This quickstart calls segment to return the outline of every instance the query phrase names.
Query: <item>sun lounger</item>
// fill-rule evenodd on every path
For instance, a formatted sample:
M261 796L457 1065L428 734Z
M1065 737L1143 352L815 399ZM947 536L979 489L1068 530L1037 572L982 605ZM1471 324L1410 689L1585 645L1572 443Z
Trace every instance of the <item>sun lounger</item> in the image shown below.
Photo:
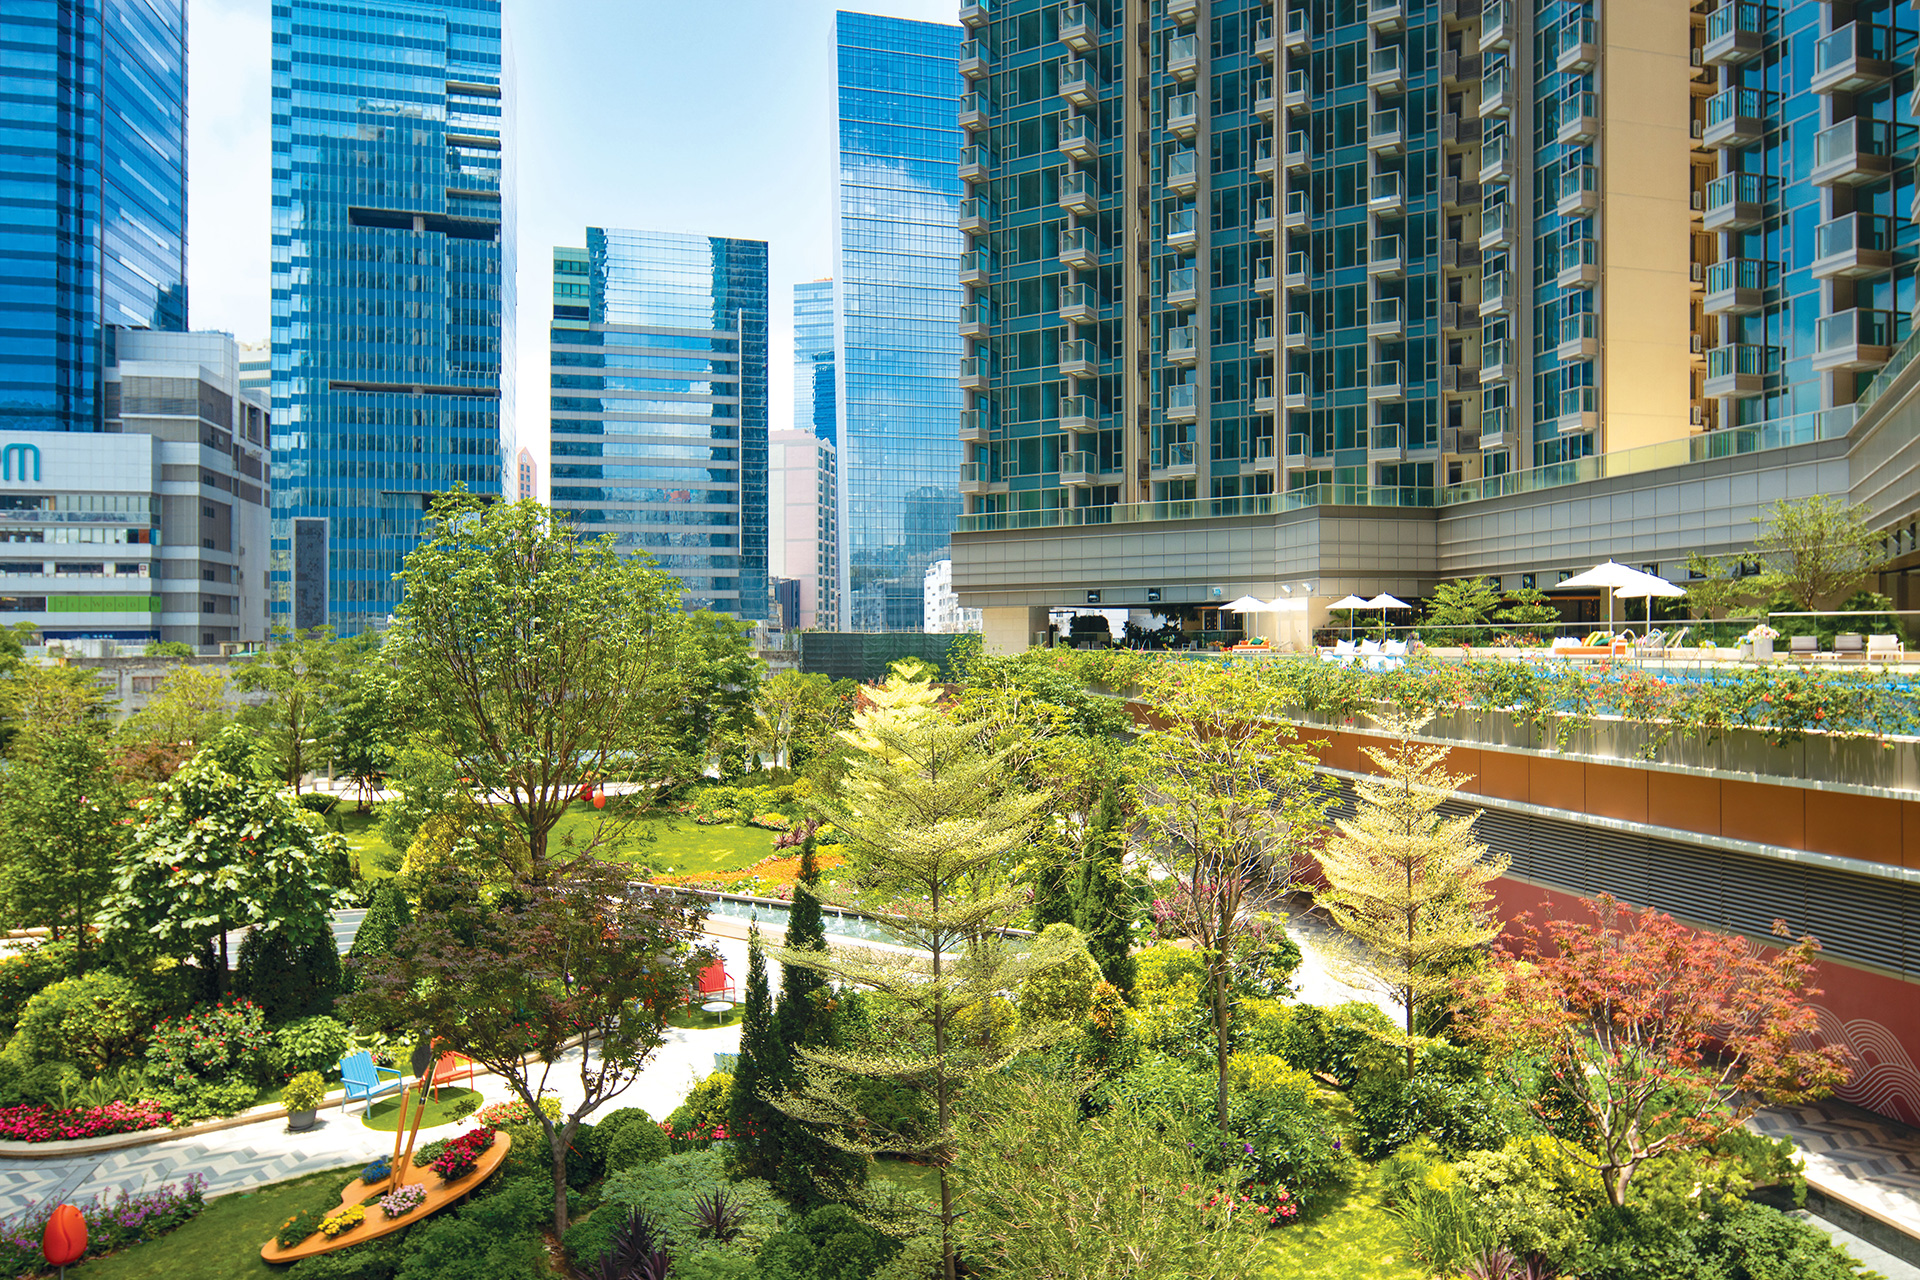
M1833 649L1835 660L1864 659L1866 655L1866 641L1864 635L1855 633L1836 634Z
M1866 657L1868 661L1901 661L1904 657L1903 644L1896 635L1873 635L1868 638Z

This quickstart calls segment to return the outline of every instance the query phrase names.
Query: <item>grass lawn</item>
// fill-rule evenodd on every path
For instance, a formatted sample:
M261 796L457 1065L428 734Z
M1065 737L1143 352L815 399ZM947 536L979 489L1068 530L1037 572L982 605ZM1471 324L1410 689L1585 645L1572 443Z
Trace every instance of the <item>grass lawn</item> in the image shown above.
M482 1095L475 1090L442 1088L439 1100L429 1100L425 1116L420 1125L421 1131L456 1122L449 1112L463 1099L470 1100L474 1105L468 1111L475 1110L484 1102ZM362 1121L366 1127L378 1131L392 1133L398 1124L400 1097L390 1097L375 1102ZM409 1116L418 1111L417 1099L408 1097Z
M1433 1271L1415 1260L1396 1218L1382 1205L1370 1173L1345 1198L1306 1221L1268 1231L1259 1247L1260 1269L1255 1273L1264 1280L1430 1280Z
M686 818L657 815L643 818L627 827L610 848L614 857L647 865L662 874L706 874L742 870L772 855L775 832L738 825L702 826ZM359 854L364 873L371 877L390 876L398 871L402 856L384 841L377 815L355 815L350 809L342 814L343 833L349 845ZM589 804L575 802L550 836L557 846L570 834L581 841L590 837L599 814Z
M316 1187L340 1188L361 1170L358 1164L211 1201L199 1216L171 1234L108 1257L88 1260L73 1270L91 1280L261 1280L286 1273L284 1268L273 1268L260 1259L259 1250L291 1213L303 1206Z
M696 1006L679 1006L665 1015L666 1025L682 1029L715 1029L739 1024L743 1020L744 1004L735 1004L732 1009L723 1014L709 1013Z

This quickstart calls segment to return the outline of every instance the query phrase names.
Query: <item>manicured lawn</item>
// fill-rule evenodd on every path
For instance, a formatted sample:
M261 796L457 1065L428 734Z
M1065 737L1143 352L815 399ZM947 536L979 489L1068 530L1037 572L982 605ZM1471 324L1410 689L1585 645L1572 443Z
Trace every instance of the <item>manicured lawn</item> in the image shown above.
M173 1233L106 1258L90 1260L73 1269L76 1275L91 1280L258 1280L285 1273L261 1261L259 1250L291 1213L303 1206L316 1187L341 1188L362 1166L352 1165L263 1188L259 1191L226 1196L212 1202L199 1216Z
M1430 1280L1432 1271L1415 1260L1396 1218L1380 1203L1377 1188L1369 1177L1350 1192L1343 1203L1330 1206L1309 1220L1267 1232L1259 1249L1262 1280Z
M454 1122L449 1113L458 1101L470 1098L476 1108L485 1101L476 1090L443 1088L437 1101L430 1098L425 1116L420 1125L422 1131ZM398 1124L400 1097L390 1097L375 1102L363 1120L366 1127L378 1131L392 1133ZM417 1099L408 1098L409 1126L412 1114L418 1111Z
M611 845L612 856L650 866L658 874L689 875L742 870L772 855L775 832L744 826L702 826L685 817L649 816L629 825ZM342 814L343 833L349 845L359 853L364 873L372 877L390 876L398 871L402 856L385 842L377 815L356 815L349 811ZM570 836L583 842L592 836L598 815L589 804L575 803L557 826L551 838L557 848Z
M681 1006L667 1013L664 1021L670 1026L683 1029L712 1029L735 1025L743 1021L744 1005L738 1004L724 1014L709 1013L696 1006Z

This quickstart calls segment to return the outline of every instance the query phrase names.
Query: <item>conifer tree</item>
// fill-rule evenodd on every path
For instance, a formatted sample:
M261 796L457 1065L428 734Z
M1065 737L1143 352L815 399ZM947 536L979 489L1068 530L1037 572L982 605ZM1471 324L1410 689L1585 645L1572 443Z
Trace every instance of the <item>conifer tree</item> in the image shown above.
M823 1006L828 984L818 971L805 965L783 963L779 1007L775 1017L780 1041L788 1047L823 1044L827 1038L827 1015ZM801 859L786 931L784 951L795 952L826 953L824 923L817 891L818 872L815 859L816 838L810 833L802 845Z
M765 1099L766 1084L783 1080L787 1074L786 1052L774 1025L772 1001L758 926L751 928L741 1039L730 1098L727 1127L737 1162L744 1176L767 1178L775 1170L780 1152L778 1131L782 1117Z
M1410 1079L1414 1071L1416 1011L1451 986L1456 966L1500 934L1488 885L1506 871L1509 858L1493 855L1473 836L1477 813L1445 818L1437 810L1467 779L1449 773L1444 766L1446 749L1412 741L1427 717L1394 712L1377 718L1395 742L1391 749L1366 748L1383 777L1356 783L1359 799L1357 817L1339 820L1319 859L1327 887L1316 896L1345 935L1338 963L1353 977L1394 997L1405 1010L1406 1071Z
M1060 850L1050 842L1036 851L1029 873L1033 894L1030 909L1033 930L1038 932L1053 924L1074 922L1075 904L1068 868Z
M1130 950L1134 910L1132 888L1124 869L1124 825L1117 783L1109 777L1101 788L1097 806L1084 840L1073 901L1072 923L1086 936L1087 945L1105 980L1131 999L1136 968Z
M955 1197L948 1171L959 1099L970 1083L997 1069L1027 1045L1017 1036L969 1034L969 1028L992 1022L989 1005L1051 959L1040 946L1017 958L998 945L997 928L1011 920L1022 899L1007 873L1027 839L1043 797L1014 789L1006 763L1010 748L985 745L977 726L948 715L926 664L901 663L884 685L868 691L868 705L844 736L850 748L847 772L836 792L817 803L818 815L841 831L850 862L849 889L835 903L886 917L904 947L898 951L780 949L782 964L811 967L833 981L883 994L892 1008L921 1027L932 1047L924 1052L904 1043L802 1049L799 1086L778 1100L783 1109L847 1151L863 1154L885 1151L913 1156L934 1165L940 1178L938 1218L944 1280L958 1280L954 1247ZM929 1130L905 1133L859 1111L847 1083L852 1078L876 1079L923 1093L933 1117Z

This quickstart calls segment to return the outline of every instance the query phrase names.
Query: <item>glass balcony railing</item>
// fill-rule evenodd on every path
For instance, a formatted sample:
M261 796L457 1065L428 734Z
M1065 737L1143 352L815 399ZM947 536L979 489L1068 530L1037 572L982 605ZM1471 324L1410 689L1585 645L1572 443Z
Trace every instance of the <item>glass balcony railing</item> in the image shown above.
M1373 51L1369 61L1369 78L1373 80L1398 80L1402 74L1401 49L1396 45L1385 45Z
M1062 150L1077 150L1097 148L1098 137L1091 122L1085 118L1076 116L1062 124L1059 134L1059 144Z
M1895 60L1899 39L1895 30L1886 26L1857 21L1842 26L1816 42L1814 73L1816 77L1865 61L1891 62Z
M1556 51L1557 55L1567 55L1583 45L1594 46L1599 44L1598 23L1589 17L1566 23L1559 32Z
M1059 471L1062 475L1069 474L1088 475L1097 471L1093 453L1086 451L1072 451L1059 454Z
M1483 102L1507 97L1511 83L1510 69L1504 64L1500 64L1485 71L1481 80L1482 97Z
M1275 392L1275 380L1270 376L1264 376L1255 379L1253 396L1256 403L1273 400Z
M1196 404L1196 388L1194 384L1179 384L1169 388L1167 394L1167 405L1169 410L1192 410Z
M1256 225L1273 221L1274 217L1274 198L1270 196L1263 196L1256 199L1254 207L1254 221Z
M1900 342L1901 317L1898 313L1886 310L1859 308L1820 318L1816 324L1815 347L1817 353L1826 353L1864 346L1889 348Z
M1724 39L1737 33L1759 34L1764 28L1765 17L1762 4L1742 3L1723 3L1720 8L1707 15L1706 37L1708 44Z
M1059 256L1063 257L1084 255L1099 256L1100 249L1091 232L1083 228L1070 228L1060 232L1059 245Z
M1071 172L1062 176L1059 188L1059 200L1061 204L1097 203L1098 193L1095 184L1089 175L1077 172Z
M1598 167L1590 164L1583 164L1564 171L1560 176L1559 199L1564 202L1577 199L1585 194L1596 192L1598 188Z
M1815 237L1816 261L1860 251L1886 252L1893 248L1895 233L1894 220L1890 217L1859 213L1850 213L1817 226Z
M1168 215L1167 226L1168 239L1191 236L1195 233L1195 210L1189 207L1177 209Z
M1062 366L1098 364L1098 356L1096 346L1088 339L1061 342L1058 349L1058 363Z
M1192 294L1195 290L1195 271L1193 267L1183 267L1170 270L1167 277L1167 291L1169 295L1184 294Z
M1598 395L1597 388L1589 386L1577 386L1563 389L1560 395L1559 414L1562 418L1598 412Z
M1597 118L1600 114L1598 94L1590 91L1584 91L1571 95L1560 103L1560 118L1563 125L1570 119L1585 118Z
M1376 362L1371 366L1369 386L1376 389L1397 388L1402 385L1402 364L1396 360L1389 362Z
M1195 62L1197 58L1197 37L1194 33L1173 37L1169 42L1167 55L1169 65Z
M1589 312L1581 312L1562 316L1560 331L1560 341L1563 346L1586 340L1597 340L1599 336L1599 319L1596 313Z
M1777 347L1748 344L1733 344L1710 349L1707 353L1707 377L1711 379L1733 376L1768 376L1778 372L1781 364L1781 351Z
M1305 251L1296 250L1288 252L1285 259L1286 274L1289 278L1298 279L1304 279L1309 273L1309 266L1308 255Z
M1194 444L1190 441L1165 444L1161 450L1160 465L1164 467L1174 467L1191 466L1194 462Z
M1402 200L1401 175L1396 172L1374 174L1370 187L1370 201L1374 203L1398 203Z
M1307 193L1302 190L1292 189L1287 192L1286 208L1290 222L1296 219L1310 216Z
M990 168L993 162L991 154L986 147L978 146L962 148L960 162L962 168L973 166L981 168Z
M1099 310L1099 301L1090 286L1083 284L1063 285L1059 292L1059 309L1064 312L1070 310Z
M1722 209L1735 204L1762 204L1771 200L1772 180L1765 175L1750 173L1733 173L1716 178L1707 183L1706 204L1708 210Z
M1506 369L1511 364L1510 345L1505 339L1497 339L1482 343L1482 360L1483 370L1492 369Z
M992 272L992 259L990 251L982 248L969 253L964 253L961 258L961 266L963 271L974 271L985 274Z
M1196 122L1198 110L1196 94L1192 92L1175 96L1169 100L1167 111L1169 128L1175 128Z
M960 377L965 378L984 378L990 375L990 365L987 357L965 357L960 360Z
M1585 266L1597 266L1599 251L1598 242L1590 237L1582 237L1565 243L1561 247L1559 257L1559 269L1562 273L1577 270Z
M1369 138L1376 141L1385 138L1397 138L1402 134L1401 112L1398 108L1372 113L1369 123Z
M1481 414L1481 423L1482 437L1503 435L1510 425L1510 409L1504 405L1493 407L1483 407Z
M1369 262L1373 265L1385 263L1397 263L1401 260L1402 248L1402 237L1396 236L1378 237L1371 240L1369 247Z
M1167 346L1169 357L1192 356L1197 352L1197 331L1194 325L1184 325L1170 329L1167 334Z
M1844 164L1857 155L1890 156L1894 149L1894 125L1889 121L1856 117L1819 131L1815 136L1815 170L1831 165Z
M1482 280L1481 299L1482 309L1497 309L1504 304L1507 295L1508 273L1502 270L1486 272Z
M1167 158L1167 176L1170 183L1194 178L1197 173L1197 156L1195 150L1183 148L1172 152Z
M1064 423L1071 422L1091 423L1100 416L1099 406L1094 397L1082 395L1069 395L1060 397L1058 408L1058 419Z
M1481 152L1481 173L1487 174L1504 169L1511 154L1508 138L1503 132L1484 137Z
M1718 93L1707 101L1706 124L1709 129L1740 118L1761 118L1768 114L1774 95L1766 91L1742 87L1737 87Z
M1510 206L1502 203L1484 208L1482 212L1481 229L1482 240L1504 240L1509 238L1511 232L1510 221Z
M1287 96L1290 101L1302 101L1309 95L1308 75L1304 69L1295 67L1289 70L1286 75L1285 86Z
M1400 298L1375 299L1369 306L1369 326L1375 328L1398 328L1402 323L1403 310Z
M1732 259L1709 265L1706 274L1706 292L1710 295L1739 290L1758 290L1771 287L1775 281L1775 264L1763 260L1747 259Z

